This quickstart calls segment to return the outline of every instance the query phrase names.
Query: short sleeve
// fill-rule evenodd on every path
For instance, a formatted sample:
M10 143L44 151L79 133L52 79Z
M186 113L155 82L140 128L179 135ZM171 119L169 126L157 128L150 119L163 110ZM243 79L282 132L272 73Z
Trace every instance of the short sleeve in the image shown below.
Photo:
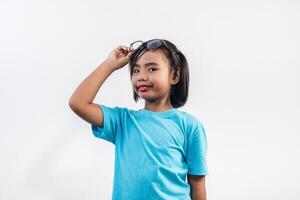
M121 126L120 121L121 123L121 108L119 107L108 107L100 104L99 107L101 107L103 114L103 127L97 126L93 124L91 124L92 132L95 137L103 139L114 144L115 144L116 135L120 126Z
M198 120L197 124L192 127L190 131L191 131L189 135L187 140L186 159L187 164L188 168L188 174L195 175L207 175L208 173L207 158L207 141L206 132L204 126Z

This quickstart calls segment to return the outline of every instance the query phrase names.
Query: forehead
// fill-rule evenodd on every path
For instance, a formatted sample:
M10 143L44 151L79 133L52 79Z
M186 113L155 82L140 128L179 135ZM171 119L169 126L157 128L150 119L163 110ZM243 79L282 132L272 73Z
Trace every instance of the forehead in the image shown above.
M147 51L136 61L135 65L140 65L140 66L145 64L146 63L152 62L160 64L168 63L168 60L165 55L161 49L158 49L154 51Z

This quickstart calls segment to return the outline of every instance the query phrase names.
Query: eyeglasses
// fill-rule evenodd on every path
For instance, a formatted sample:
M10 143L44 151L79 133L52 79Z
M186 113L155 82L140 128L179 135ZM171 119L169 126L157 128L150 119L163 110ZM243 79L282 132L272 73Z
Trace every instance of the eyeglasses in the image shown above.
M144 42L140 40L134 42L130 44L129 50L131 51L135 51L143 47L146 47L146 49L150 50L159 48L161 45L165 45L166 48L170 50L170 49L164 40L156 39L151 40L146 42Z
M138 56L141 56L141 51L145 49L148 50L158 49L158 48L162 46L162 45L166 47L166 48L170 53L174 60L176 66L179 66L180 64L180 59L178 54L179 52L176 48L175 52L170 48L169 47L165 41L160 39L153 39L146 42L144 42L140 40L134 42L130 44L129 50L134 52L135 54L136 55L132 58L136 60Z

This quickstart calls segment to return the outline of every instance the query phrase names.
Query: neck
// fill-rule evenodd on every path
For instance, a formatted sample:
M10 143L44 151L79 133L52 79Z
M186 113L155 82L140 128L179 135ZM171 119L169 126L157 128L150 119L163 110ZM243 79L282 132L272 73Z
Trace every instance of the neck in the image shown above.
M144 108L151 111L156 112L162 112L170 109L174 109L173 108L172 106L166 106L160 105L162 106L149 105L145 105L145 106Z
M145 105L144 108L151 111L157 112L161 112L165 111L169 109L172 109L173 107L171 103L170 98L166 98L168 99L163 99L160 101L152 101L154 102L145 101Z

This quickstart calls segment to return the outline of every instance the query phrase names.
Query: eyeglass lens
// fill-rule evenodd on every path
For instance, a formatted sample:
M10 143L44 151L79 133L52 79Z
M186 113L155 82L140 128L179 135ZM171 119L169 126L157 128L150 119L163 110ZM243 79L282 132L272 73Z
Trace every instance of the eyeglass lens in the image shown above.
M134 51L138 49L143 43L142 41L137 41L133 43L132 43L130 47L130 50Z
M147 49L151 50L149 49L155 49L159 47L163 44L163 41L156 39L146 42L147 48ZM132 51L136 51L140 46L144 44L144 42L139 40L140 41L137 41L133 42L130 46L130 50ZM167 48L168 46L164 43Z
M162 43L160 40L152 40L154 41L149 41L147 44L147 48L150 49L155 49L159 47Z

